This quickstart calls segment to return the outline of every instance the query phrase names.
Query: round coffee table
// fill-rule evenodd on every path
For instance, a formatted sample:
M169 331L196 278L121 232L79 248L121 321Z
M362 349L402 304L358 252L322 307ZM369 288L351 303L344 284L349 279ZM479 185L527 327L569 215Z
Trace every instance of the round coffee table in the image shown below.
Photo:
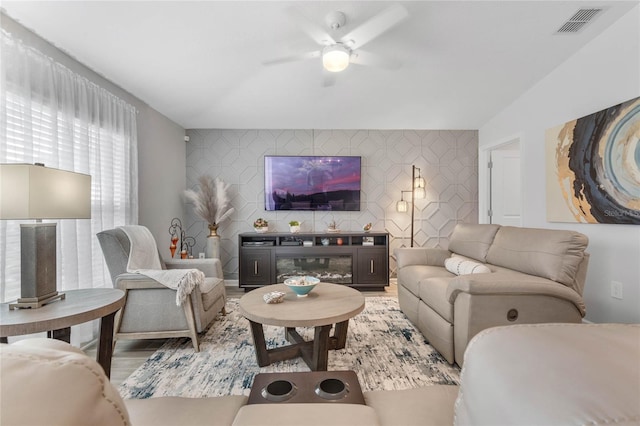
M239 303L241 314L250 321L258 365L262 367L272 363L301 356L312 371L326 371L328 362L328 349L341 349L345 347L349 320L363 310L365 305L365 298L359 291L343 285L320 283L305 297L299 297L283 284L268 285L244 294ZM290 345L268 349L265 341L263 325L283 326ZM265 294L273 291L280 291L286 293L283 303L268 304L262 299ZM315 327L314 339L306 342L295 329L297 327ZM335 324L334 336L330 336L331 327Z

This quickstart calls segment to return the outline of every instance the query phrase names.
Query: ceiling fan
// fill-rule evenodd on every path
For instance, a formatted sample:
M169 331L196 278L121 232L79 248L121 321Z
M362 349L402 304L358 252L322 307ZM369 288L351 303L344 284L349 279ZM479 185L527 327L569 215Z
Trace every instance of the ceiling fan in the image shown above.
M337 11L329 13L325 19L328 31L291 9L288 12L292 19L322 48L318 50L283 57L263 62L264 65L273 65L302 60L317 58L322 58L323 69L326 70L323 85L328 86L335 84L335 74L346 69L351 64L380 67L390 69L398 68L400 64L395 61L365 51L360 48L408 17L408 12L402 5L396 4L381 12L341 37L337 40L329 34L329 30L334 33L345 26L347 18L343 12Z

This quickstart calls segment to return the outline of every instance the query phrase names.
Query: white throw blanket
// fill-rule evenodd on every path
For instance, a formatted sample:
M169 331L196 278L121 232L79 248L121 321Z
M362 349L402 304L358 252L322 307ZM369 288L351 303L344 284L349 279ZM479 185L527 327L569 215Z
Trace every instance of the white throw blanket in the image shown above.
M127 272L141 274L153 279L169 288L176 290L176 305L181 306L196 286L202 285L205 277L203 272L197 269L180 269L164 270L161 265L155 240L151 233L145 226L120 226L129 239L131 244L130 254L127 266Z

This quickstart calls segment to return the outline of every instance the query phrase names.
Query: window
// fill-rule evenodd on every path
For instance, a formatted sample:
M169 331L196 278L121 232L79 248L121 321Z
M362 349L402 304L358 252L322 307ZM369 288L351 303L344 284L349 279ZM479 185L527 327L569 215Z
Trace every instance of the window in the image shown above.
M59 220L57 227L57 260L58 290L112 286L95 233L101 230L137 222L137 137L135 108L86 79L2 31L0 98L0 163L43 163L49 167L89 174L92 178L92 218L88 220ZM20 221L0 221L0 296L3 302L13 300L20 296Z

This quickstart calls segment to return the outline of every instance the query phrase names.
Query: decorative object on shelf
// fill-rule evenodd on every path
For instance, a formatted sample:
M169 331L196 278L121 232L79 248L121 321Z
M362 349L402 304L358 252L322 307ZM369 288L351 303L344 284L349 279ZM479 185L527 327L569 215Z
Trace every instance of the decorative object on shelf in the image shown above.
M372 223L368 223L363 226L363 231L365 232L369 232L372 228Z
M171 238L170 250L171 254L171 258L173 258L175 254L177 248L177 244L179 239L177 235L173 235Z
M199 186L198 191L190 190L185 191L186 198L194 204L194 212L208 223L210 233L207 238L205 252L207 258L220 258L220 243L217 231L220 223L231 215L235 209L230 206L230 202L227 192L230 186L226 184L219 178L214 179L208 175L203 175L198 178Z
M420 174L420 169L413 165L412 168L412 190L401 190L401 200L396 203L396 210L399 212L408 212L408 202L404 200L404 193L411 193L411 247L414 247L414 224L415 202L416 199L421 199L425 198L425 181Z
M336 242L338 246L339 245L343 245L343 239L341 238L337 238Z
M339 226L338 225L334 218L332 218L331 223L330 221L327 225L327 232L330 233L336 233L340 232Z
M56 223L42 223L41 219L91 219L91 176L83 174L46 167L42 164L0 164L0 220L35 219L36 223L20 224L21 278L21 296L16 303L9 304L9 308L38 308L59 299L65 299L64 293L57 293L56 256Z
M192 257L192 248L195 244L195 238L188 236L186 236L182 226L181 220L178 218L173 218L168 231L171 237L171 242L170 247L171 257L173 259L177 250L180 254L181 258ZM183 252L187 255L183 257Z
M284 283L286 285L299 297L307 297L308 293L321 281L319 279L314 277L308 276L301 277L292 277L285 280Z
M330 240L327 238L322 238L321 240L321 244L324 246L328 246L330 244Z
M290 230L291 233L299 233L300 231L300 224L301 222L294 220L293 220L289 222Z
M253 227L254 225L254 230L259 233L264 233L268 232L268 221L262 218L259 218L254 222Z
M278 291L275 291L267 293L263 296L264 301L268 304L273 304L282 303L286 294L286 293Z

